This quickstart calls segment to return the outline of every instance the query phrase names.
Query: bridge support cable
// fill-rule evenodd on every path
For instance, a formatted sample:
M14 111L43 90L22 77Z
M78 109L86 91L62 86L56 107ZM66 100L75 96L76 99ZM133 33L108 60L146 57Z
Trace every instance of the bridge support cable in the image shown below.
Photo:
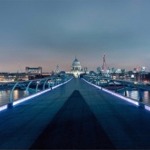
M51 78L47 78L44 83L43 86L43 90L45 90L47 81Z
M42 80L38 80L36 83L36 90L35 90L37 94L38 90L38 87L41 81Z
M26 91L28 91L31 84L32 84L33 80L31 81L30 81L26 88Z
M8 104L8 108L11 108L13 105L13 96L14 90L19 83L20 82L16 82L12 89L10 93L9 103Z

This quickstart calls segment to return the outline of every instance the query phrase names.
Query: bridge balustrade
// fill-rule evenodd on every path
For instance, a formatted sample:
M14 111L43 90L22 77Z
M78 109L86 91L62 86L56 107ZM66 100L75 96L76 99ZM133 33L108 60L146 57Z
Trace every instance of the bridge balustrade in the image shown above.
M147 86L143 83L134 82L123 80L115 80L107 78L105 78L101 76L95 76L91 77L91 76L86 75L82 77L87 81L100 87L101 90L103 88L109 90L112 92L117 93L119 95L123 96L132 100L133 101L138 102L138 105L143 108L144 107L148 106L149 104L143 102L143 97L142 90L145 90L150 92L150 87ZM134 99L129 96L128 91L131 90L137 90L138 94L138 99ZM117 89L117 85L116 82L120 83L122 86L122 88ZM110 86L110 83L113 83L113 88L111 90L107 87ZM119 92L123 90L124 95L120 94L122 93ZM102 82L105 81L106 81L106 83Z
M13 107L14 100L15 101L17 100L14 97L14 92L16 89L25 91L26 94L22 97L27 97L31 95L35 94L41 91L43 91L49 89L53 89L54 86L58 85L67 81L72 78L70 77L72 76L67 76L63 77L49 77L40 79L25 81L21 81L9 83L6 84L9 86L10 86L10 91L8 107L9 108Z

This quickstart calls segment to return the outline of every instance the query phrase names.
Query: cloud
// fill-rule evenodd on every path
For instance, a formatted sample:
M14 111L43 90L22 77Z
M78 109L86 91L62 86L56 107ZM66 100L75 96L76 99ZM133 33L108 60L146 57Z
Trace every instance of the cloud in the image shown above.
M76 55L85 60L84 57L86 56L88 65L95 66L96 61L95 60L105 53L109 56L110 60L109 62L113 62L116 56L116 60L114 64L121 61L127 64L125 56L128 58L133 65L139 60L134 57L134 52L140 58L141 62L145 62L143 53L149 52L150 45L149 42L150 34L149 25L150 27L149 15L150 11L149 6L150 2L146 0L141 1L139 0L128 0L124 1L116 0L65 0L39 0L35 1L0 1L0 16L1 20L0 29L0 46L3 51L4 60L8 58L13 61L19 58L13 54L18 53L20 60L23 59L26 64L24 55L29 57L28 63L35 53L38 57L38 55L43 57L39 58L39 63L46 65L43 62L43 58L47 60L52 57L56 60L62 59L66 63L64 58L72 59ZM38 63L38 60L34 58L34 62ZM9 57L11 52L14 58ZM89 59L91 60L89 64Z

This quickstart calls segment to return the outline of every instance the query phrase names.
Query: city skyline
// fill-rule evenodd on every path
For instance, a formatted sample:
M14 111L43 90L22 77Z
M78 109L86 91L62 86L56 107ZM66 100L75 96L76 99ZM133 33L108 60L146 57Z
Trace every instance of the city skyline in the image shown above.
M149 16L150 12L149 8L150 2L149 0L128 0L124 1L116 0L44 0L26 0L22 1L16 0L0 0L0 17L1 21L0 28L0 72L7 71L24 71L26 66L35 67L42 66L43 71L50 71L55 70L56 66L59 65L60 69L68 71L71 67L71 65L75 57L77 57L83 67L87 67L91 70L96 70L97 67L102 66L104 53L106 56L106 62L108 67L124 68L129 70L138 67L146 66L149 70L149 64L150 58L149 56L150 44L149 40L150 36L150 28L149 30L150 23Z

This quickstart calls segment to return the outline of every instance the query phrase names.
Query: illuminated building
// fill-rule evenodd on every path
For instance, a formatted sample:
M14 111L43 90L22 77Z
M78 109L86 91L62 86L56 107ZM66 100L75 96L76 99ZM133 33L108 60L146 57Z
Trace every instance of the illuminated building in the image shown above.
M25 70L27 74L42 74L42 67L26 67Z
M72 64L72 67L71 72L75 77L79 77L80 75L80 74L84 73L82 69L81 65L77 58L76 57Z

